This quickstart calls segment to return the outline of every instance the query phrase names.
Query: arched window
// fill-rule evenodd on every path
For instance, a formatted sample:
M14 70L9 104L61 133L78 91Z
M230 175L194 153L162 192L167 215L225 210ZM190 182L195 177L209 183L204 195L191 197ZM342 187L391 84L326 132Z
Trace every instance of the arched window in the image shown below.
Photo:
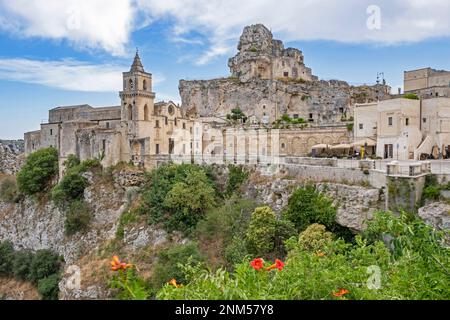
M128 105L128 111L127 109L128 113L128 120L132 121L133 119L133 114L132 105Z
M146 91L147 91L147 84L146 80L143 80L143 90Z
M148 121L149 120L148 113L148 107L146 104L144 107L144 121Z
M134 90L134 86L133 81L131 78L129 81L129 88L130 90Z

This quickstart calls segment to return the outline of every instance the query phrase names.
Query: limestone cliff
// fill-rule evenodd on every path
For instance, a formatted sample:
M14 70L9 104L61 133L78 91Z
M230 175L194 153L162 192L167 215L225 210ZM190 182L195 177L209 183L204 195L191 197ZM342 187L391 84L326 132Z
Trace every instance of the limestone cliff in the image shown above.
M298 117L317 124L326 124L340 122L342 118L349 118L353 115L352 108L355 103L361 103L390 98L390 88L384 85L366 86L352 86L345 82L337 80L325 81L319 81L305 65L303 55L300 50L293 48L284 49L283 43L279 40L274 40L271 32L262 25L253 25L245 28L238 46L238 54L229 60L229 65L232 76L228 78L209 80L187 81L181 80L179 86L180 95L182 100L182 108L189 114L195 114L206 117L225 117L234 108L240 108L256 122L273 122L284 114L288 114L292 117Z

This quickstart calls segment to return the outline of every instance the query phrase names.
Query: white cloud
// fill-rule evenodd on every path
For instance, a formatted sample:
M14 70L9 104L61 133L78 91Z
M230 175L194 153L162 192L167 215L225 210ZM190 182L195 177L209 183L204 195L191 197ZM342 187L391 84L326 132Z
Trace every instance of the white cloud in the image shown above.
M91 64L74 60L50 61L43 61L24 59L0 59L0 78L9 81L15 81L34 84L38 84L59 89L74 91L95 92L116 92L122 89L122 72L129 70L129 66L124 66L108 64ZM157 84L164 81L164 77L159 75L154 76L153 84Z
M264 23L286 41L307 40L329 40L356 43L365 42L388 45L406 42L415 42L434 37L450 37L450 2L446 0L344 0L340 1L332 0L227 0L137 0L139 8L145 11L153 20L169 16L175 19L173 32L179 36L194 31L208 35L210 42L210 49L196 61L202 65L219 55L230 54L244 26L257 23ZM369 16L366 9L375 3L381 10L381 29L368 30L367 23Z
M206 63L215 57L231 53L244 26L256 23L264 23L275 32L278 37L285 41L308 40L329 40L356 43L365 42L386 45L420 41L434 37L450 37L450 1L446 0L256 0L91 0L0 0L0 29L26 37L39 37L68 41L78 48L100 48L114 55L123 55L130 40L130 36L133 31L150 25L159 20L170 21L173 41L193 45L201 45L202 39L207 39L207 48L202 56L196 58L197 63L202 64ZM370 30L367 26L368 15L367 8L374 4L381 8L381 29Z
M60 40L67 40L76 47L83 48L101 48L114 55L125 55L125 46L128 42L132 28L135 9L132 5L132 0L47 0L43 1L39 0L0 0L0 28L24 37L39 37Z

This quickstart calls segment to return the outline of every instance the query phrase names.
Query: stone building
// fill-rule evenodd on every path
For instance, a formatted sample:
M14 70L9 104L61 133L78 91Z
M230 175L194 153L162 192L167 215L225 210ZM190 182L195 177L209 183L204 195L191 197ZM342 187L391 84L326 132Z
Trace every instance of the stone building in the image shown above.
M437 98L418 100L400 98L369 104L363 104L355 106L355 123L354 132L355 138L371 138L377 140L377 156L385 159L406 160L418 160L433 156L434 158L447 157L450 150L450 98Z
M72 154L78 156L81 160L97 158L102 160L103 165L110 166L122 161L129 162L149 168L156 166L160 162L167 161L174 152L182 153L189 156L191 152L191 139L194 121L185 117L182 112L180 107L172 102L164 102L154 103L155 95L152 91L152 75L145 71L137 52L131 69L123 74L123 89L120 93L121 106L94 108L89 105L82 105L63 107L58 107L49 111L49 122L41 125L40 131L25 133L25 149L26 155L40 148L53 147L58 148L61 165ZM173 137L178 137L176 142Z
M415 93L419 95L423 98L450 97L450 71L441 70L437 70L430 68L425 68L409 71L405 71L404 76L404 89L405 93Z

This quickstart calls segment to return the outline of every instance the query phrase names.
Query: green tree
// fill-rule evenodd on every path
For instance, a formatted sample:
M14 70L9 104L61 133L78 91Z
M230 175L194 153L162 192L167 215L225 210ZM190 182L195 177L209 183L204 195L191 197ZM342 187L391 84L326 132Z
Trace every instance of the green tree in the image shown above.
M304 231L300 234L299 239L299 244L300 248L312 252L316 252L320 250L324 250L333 240L333 235L331 232L327 232L325 226L318 224L312 224Z
M21 192L27 195L33 195L47 190L50 185L50 183L54 177L58 172L58 151L54 148L45 148L37 151L29 155L26 162L20 171L17 176L17 181L19 189Z
M206 211L214 206L215 202L215 193L214 189L208 180L206 174L202 171L193 170L188 172L186 178L182 181L175 183L172 188L168 193L164 202L164 206L172 212L172 214L168 222L173 228L178 230L189 229L195 227L199 220L203 218Z
M238 191L237 190L248 177L248 173L244 170L242 166L229 165L228 167L229 171L228 180L226 191L226 195L231 196L234 192Z
M50 276L54 274L59 274L62 263L62 258L49 250L38 250L35 254L31 263L30 268L30 273L29 278L31 282L37 285L40 280Z
M324 224L327 228L332 229L335 224L335 219L337 210L333 205L333 201L316 190L314 186L309 185L307 186L296 190L292 195L289 200L287 208L283 213L283 217L289 221L293 222L298 231L303 231L310 225L314 223Z
M92 219L92 210L86 202L82 200L77 200L72 202L71 202L66 215L65 226L65 231L66 235L70 236L75 234L75 233L87 230L88 226Z

